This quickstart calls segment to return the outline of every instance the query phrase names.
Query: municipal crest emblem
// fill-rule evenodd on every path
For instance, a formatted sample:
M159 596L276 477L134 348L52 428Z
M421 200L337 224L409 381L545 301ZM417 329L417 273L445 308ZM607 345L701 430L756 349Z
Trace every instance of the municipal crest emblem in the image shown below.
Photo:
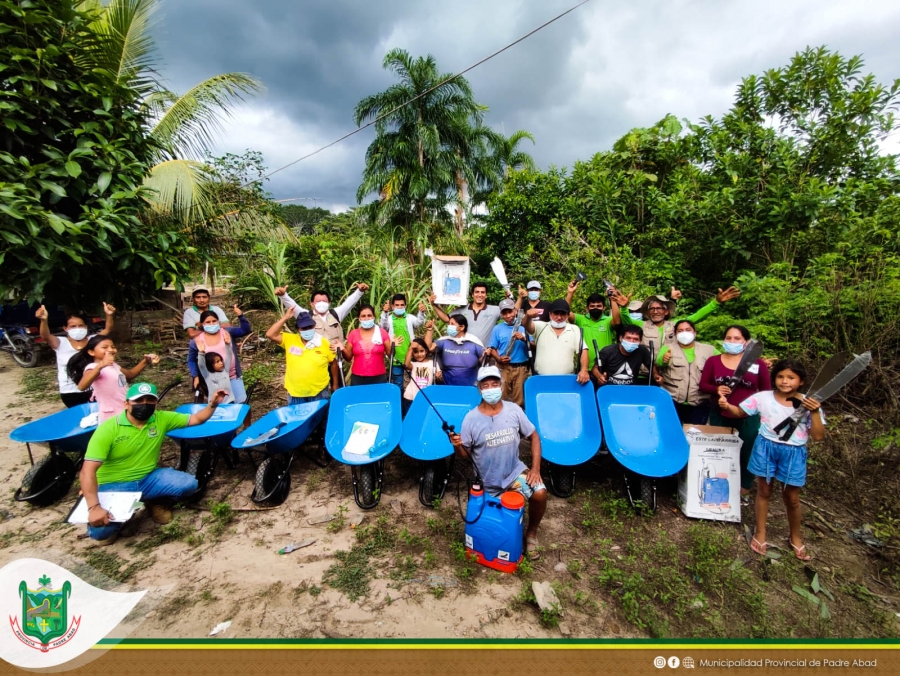
M21 618L9 617L13 632L20 641L33 648L45 652L63 645L73 638L77 631L81 620L80 616L68 622L68 601L71 594L71 584L66 580L59 589L52 589L50 577L43 575L38 581L38 589L30 589L24 579L19 586L19 594L22 600Z

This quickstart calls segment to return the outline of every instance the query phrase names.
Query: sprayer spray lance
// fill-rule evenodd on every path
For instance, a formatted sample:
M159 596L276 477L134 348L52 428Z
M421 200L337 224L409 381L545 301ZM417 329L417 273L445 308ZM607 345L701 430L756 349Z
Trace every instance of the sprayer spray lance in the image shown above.
M417 382L410 369L403 365L404 371L409 374L411 382L415 384L416 388L438 417L442 424L442 430L448 435L448 439L452 435L456 434L455 427L447 422L443 417L437 408L425 393L423 388Z

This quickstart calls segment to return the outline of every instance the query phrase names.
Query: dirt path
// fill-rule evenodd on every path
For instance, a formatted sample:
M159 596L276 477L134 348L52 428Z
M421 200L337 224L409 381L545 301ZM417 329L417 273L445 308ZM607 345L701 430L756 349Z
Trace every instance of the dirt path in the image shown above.
M137 637L205 637L218 622L232 621L224 637L491 637L522 638L560 635L559 629L544 629L531 611L524 621L515 609L523 580L470 564L469 580L458 579L455 566L442 545L431 565L423 565L423 547L407 547L408 558L399 575L394 551L369 561L375 572L368 595L354 602L322 582L323 573L336 562L335 551L350 549L357 539L349 524L336 532L325 523L310 526L309 521L346 507L345 522L361 512L353 503L348 468L334 463L322 471L304 459L294 464L292 490L285 504L273 510L237 512L231 521L220 525L207 511L183 509L178 521L181 539L152 546L160 528L146 518L140 521L138 532L110 547L98 548L79 535L83 530L61 524L76 496L76 487L58 505L39 509L7 499L0 506L0 564L45 548L68 555L136 588L173 587L154 610L149 611L133 635ZM60 409L59 400L25 401L17 394L25 372L8 359L0 357L0 490L10 498L29 465L25 447L8 439L10 430L23 423ZM364 514L362 527L379 524L379 518L395 532L428 534L436 514L418 505L413 477L397 475L409 467L391 468L379 507ZM247 463L236 470L219 470L208 495L237 509L251 510L252 471ZM575 631L576 636L601 636L601 613ZM279 556L276 549L310 538L316 542L289 555ZM174 458L174 446L164 447L163 463ZM35 448L37 458L47 451Z

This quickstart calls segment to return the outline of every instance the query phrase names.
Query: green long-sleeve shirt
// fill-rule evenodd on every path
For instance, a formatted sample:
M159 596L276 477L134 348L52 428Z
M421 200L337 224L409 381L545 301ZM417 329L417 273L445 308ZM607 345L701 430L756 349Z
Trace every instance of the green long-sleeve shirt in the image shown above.
M708 303L692 314L686 317L678 317L672 320L673 324L677 324L678 321L687 320L696 323L702 320L715 311L716 311L719 305L718 301L713 299ZM621 318L623 324L642 326L644 321L631 319L628 313L623 312ZM663 344L664 324L659 327L660 340L660 344Z

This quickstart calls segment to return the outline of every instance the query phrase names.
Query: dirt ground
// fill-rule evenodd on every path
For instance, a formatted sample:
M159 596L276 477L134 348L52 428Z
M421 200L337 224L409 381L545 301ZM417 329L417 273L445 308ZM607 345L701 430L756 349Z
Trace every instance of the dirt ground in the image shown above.
M749 551L740 525L688 521L675 507L672 484L661 485L661 505L655 514L635 514L624 500L614 461L602 458L579 473L579 490L567 501L551 496L541 531L542 559L508 576L468 562L460 554L462 529L452 486L438 510L425 508L417 502L417 465L397 450L389 456L380 505L363 513L353 502L349 468L334 462L322 470L302 456L292 467L292 489L284 505L264 510L252 503L253 468L246 460L232 470L221 464L202 502L181 508L174 523L161 528L145 517L112 547L97 548L79 528L62 523L77 494L77 485L57 505L38 509L11 499L29 464L26 448L8 438L12 428L60 409L48 357L37 370L22 370L3 354L0 358L0 480L0 563L45 549L84 563L108 588L120 583L131 589L157 589L155 603L136 608L134 637L203 637L220 622L231 621L224 637L509 638L559 637L588 638L660 636L793 636L894 637L900 627L898 577L878 551L850 539L847 532L862 525L862 517L841 506L808 510L804 523L816 559L806 567L783 550L762 561ZM556 610L539 612L530 584L550 581L560 601ZM278 367L267 375L276 384L254 401L254 412L279 406ZM783 507L774 501L769 531L787 534ZM167 441L160 464L176 465L177 448ZM190 393L182 386L166 403L166 409L186 401ZM310 539L313 544L283 556L277 549ZM814 493L806 498L814 505L822 498ZM153 377L162 383L170 375L160 372ZM826 587L829 600L814 588ZM173 357L171 371L182 368Z

